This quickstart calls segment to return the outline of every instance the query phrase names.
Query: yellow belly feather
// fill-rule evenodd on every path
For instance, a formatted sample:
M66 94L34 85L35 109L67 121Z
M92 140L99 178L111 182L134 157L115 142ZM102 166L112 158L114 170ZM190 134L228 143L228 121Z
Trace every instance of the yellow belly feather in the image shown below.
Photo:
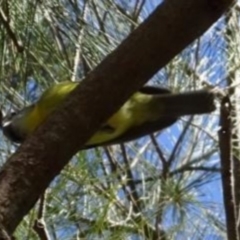
M146 121L150 118L154 119L155 111L151 111L151 107L149 107L149 103L154 98L150 95L143 94L138 92L133 95L106 123L111 127L112 131L105 131L103 128L96 132L92 138L85 144L92 145L100 143L109 141L119 136L125 132L133 126L139 125ZM67 95L79 84L66 82L54 86L46 91L39 100L36 104L33 110L29 114L31 115L26 118L26 129L28 130L29 134L35 130L55 108L59 106Z

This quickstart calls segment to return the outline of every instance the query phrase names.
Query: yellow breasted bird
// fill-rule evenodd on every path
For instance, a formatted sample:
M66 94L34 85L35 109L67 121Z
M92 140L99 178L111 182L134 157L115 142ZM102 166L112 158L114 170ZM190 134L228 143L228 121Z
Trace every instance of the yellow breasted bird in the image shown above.
M204 90L174 94L167 89L149 86L144 86L127 101L124 104L93 136L85 145L85 148L120 143L133 140L143 136L163 129L175 123L179 117L186 115L201 114L212 112L215 108L214 103L214 93ZM4 135L14 142L20 143L26 139L46 118L49 114L61 104L65 98L79 83L73 82L64 82L59 84L54 85L44 92L38 101L34 104L22 109L18 112L12 113L3 118L2 123L2 127Z

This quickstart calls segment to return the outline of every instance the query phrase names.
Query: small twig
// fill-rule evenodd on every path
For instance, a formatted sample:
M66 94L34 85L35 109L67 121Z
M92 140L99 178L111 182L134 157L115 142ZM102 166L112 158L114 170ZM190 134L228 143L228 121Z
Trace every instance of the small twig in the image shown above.
M170 167L175 158L176 154L179 149L180 146L181 148L181 144L191 124L193 117L194 116L191 116L184 128L175 145L170 156L168 162L168 164Z
M158 155L160 160L161 160L162 164L163 165L167 164L167 162L166 158L165 158L163 153L159 145L158 144L158 143L155 136L153 135L155 134L150 134L150 138L153 144L153 147L154 145L156 151Z
M171 177L175 175L176 174L182 173L190 171L198 171L211 172L215 172L219 173L222 169L221 168L213 167L190 167L185 166L185 167L180 168L174 171L170 172L169 173L168 177ZM156 181L162 178L162 176L157 175L155 176L149 177L144 179L144 183L145 182L149 182ZM138 184L142 184L143 180L143 179L137 179L134 181L135 185Z
M81 52L81 59L83 70L83 75L86 76L92 69L92 68L83 54Z
M38 237L42 240L49 240L50 238L49 233L48 233L44 219L45 207L45 195L43 194L40 199L39 207L38 211L37 218L34 222L33 228L36 233L37 233Z
M142 0L141 2L138 0L138 4L136 4L136 7L134 11L135 18L136 16L139 17L142 10L146 2L146 0Z
M134 23L131 24L131 31L132 31L136 28L136 24L142 10L146 2L146 0L138 0L135 2L134 11L133 9L132 19Z
M129 202L131 202L131 198L130 197L127 189L126 186L125 182L122 182L122 176L123 168L121 166L112 156L109 149L111 148L109 147L104 147L105 153L107 157L110 164L110 166L112 173L116 174L117 177L119 182L121 183L122 189L124 193L125 193L127 197ZM119 172L118 170L120 170L120 174Z
M166 239L165 233L162 228L161 226L163 221L163 210L165 205L164 198L164 191L163 191L165 183L169 176L170 171L170 167L171 163L168 162L164 156L162 151L159 146L155 137L154 134L151 134L150 137L157 153L162 163L162 171L160 175L159 174L159 179L163 180L162 181L161 184L161 191L159 195L158 204L159 207L157 213L156 212L155 228L156 234L156 238L160 240Z
M35 220L33 227L34 230L37 234L40 240L49 240L50 238L47 231L46 230L46 226L44 221L42 220L44 219L37 219L39 220Z
M105 25L104 20L103 18L102 20L97 9L97 7L94 1L92 1L93 8L92 9L94 12L100 28L100 33L101 31L102 35L104 38L107 44L111 44L110 40L107 35L105 27L106 23ZM106 17L105 13L106 14L109 12L105 11L104 16Z
M136 187L136 186L134 183L134 177L132 173L128 159L128 158L124 144L120 144L121 149L122 153L123 160L127 168L126 170L127 176L127 186L129 187L130 191L128 191L128 193L130 197L133 204L133 210L136 214L137 213L141 212L141 204Z
M4 227L4 225L3 227L1 223L0 228L0 240L13 240L15 239L10 236L9 235Z
M77 80L78 70L79 63L81 59L82 47L82 43L84 32L84 27L85 21L88 11L88 0L86 0L83 9L82 20L83 18L81 29L80 29L76 45L76 52L74 62L74 67L72 77L71 79L74 83Z
M176 174L183 173L189 171L199 171L210 172L214 172L218 173L221 172L222 169L217 167L212 167L196 166L197 167L191 166L184 166L169 173L169 176L172 176Z
M13 31L10 25L10 23L8 19L2 9L0 7L0 21L3 25L12 41L18 52L21 53L24 51L24 47L21 42L21 41L18 40L15 33Z

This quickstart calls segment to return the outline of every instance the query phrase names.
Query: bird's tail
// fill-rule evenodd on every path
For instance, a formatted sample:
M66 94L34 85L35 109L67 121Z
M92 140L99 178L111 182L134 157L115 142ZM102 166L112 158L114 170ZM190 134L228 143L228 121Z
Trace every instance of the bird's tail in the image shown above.
M215 95L213 92L204 90L189 92L174 94L164 89L151 87L144 87L140 92L144 94L148 94L153 97L149 103L147 100L145 108L143 105L145 104L140 104L140 110L135 112L135 117L138 116L138 119L144 120L141 124L137 124L133 126L126 131L121 135L100 145L108 145L130 141L143 136L154 132L159 131L175 123L179 117L186 115L191 115L208 113L214 111L215 107L214 101ZM87 148L94 147L97 145L90 145L92 146L87 146Z
M214 104L215 95L213 92L205 90L201 90L199 91L195 91L182 93L172 94L164 94L160 96L162 100L161 100L164 104L165 107L166 105L165 111L164 111L166 115L171 116L175 116L177 117L187 115L200 114L209 113L215 110L215 102Z

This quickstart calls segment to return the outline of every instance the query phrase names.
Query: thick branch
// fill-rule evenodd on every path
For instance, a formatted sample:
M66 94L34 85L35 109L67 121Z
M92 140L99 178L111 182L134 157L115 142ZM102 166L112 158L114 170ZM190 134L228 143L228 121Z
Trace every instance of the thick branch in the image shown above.
M220 155L222 171L221 172L223 192L223 197L226 216L227 236L229 240L238 240L236 229L236 216L234 210L234 204L232 192L231 169L231 118L230 120L231 112L231 103L228 96L222 99L221 108L220 124L221 129L219 131L219 141Z
M18 224L33 206L44 190L70 159L109 116L115 112L130 95L140 87L171 59L211 26L234 0L168 0L158 7L142 25L138 28L111 54L92 72L55 113L31 136L7 162L0 173L0 226L3 225L9 234L13 232Z

